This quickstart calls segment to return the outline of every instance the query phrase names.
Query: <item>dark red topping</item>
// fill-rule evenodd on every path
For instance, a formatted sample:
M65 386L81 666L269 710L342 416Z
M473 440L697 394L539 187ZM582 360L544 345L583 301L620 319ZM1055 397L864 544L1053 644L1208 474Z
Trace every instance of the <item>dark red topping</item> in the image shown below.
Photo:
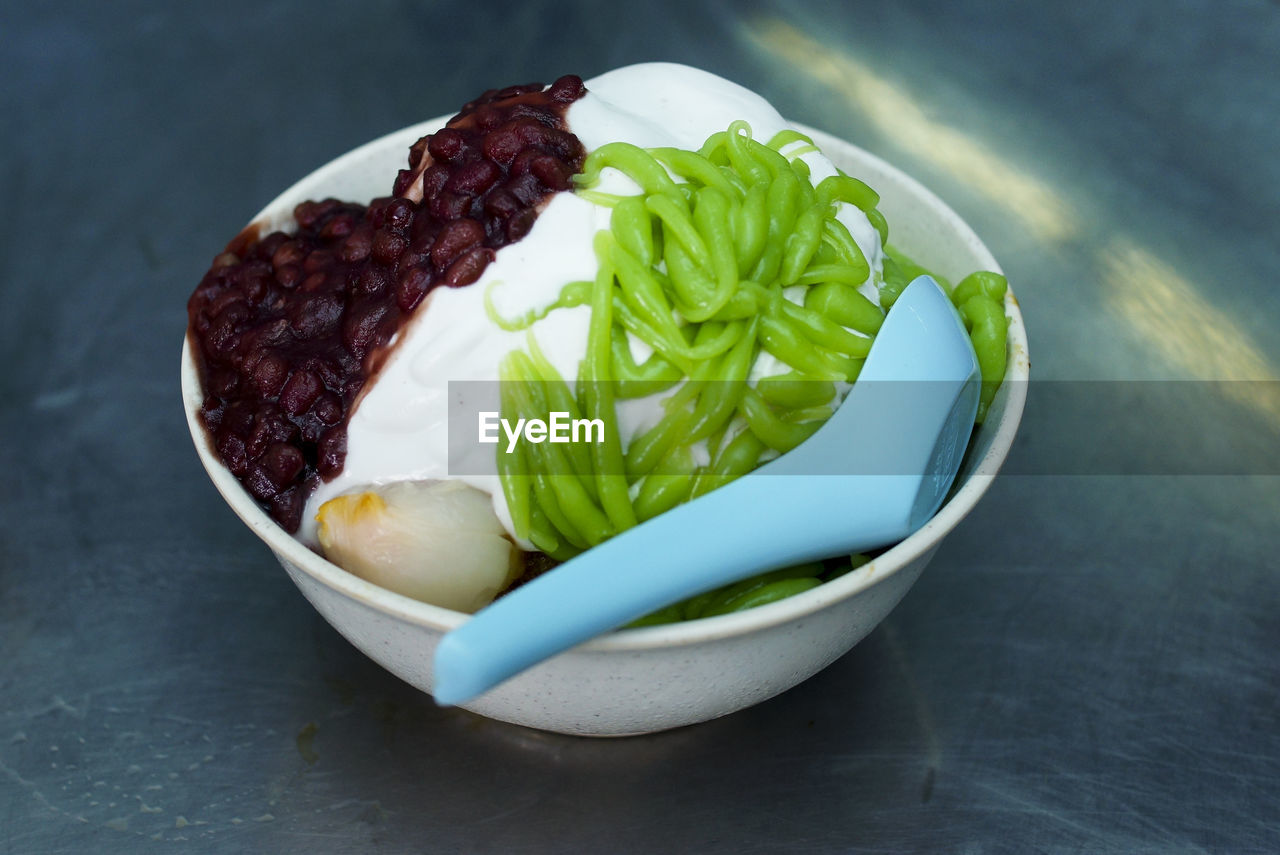
M347 424L361 392L389 354L388 344L434 286L462 287L478 280L498 249L525 236L550 193L568 189L586 154L579 140L565 128L564 109L586 91L580 78L566 75L548 87L536 83L490 91L464 106L445 128L416 142L390 196L373 200L367 207L335 200L302 203L294 211L297 233L275 232L260 238L260 227L251 224L217 257L188 302L189 332L205 396L201 417L220 458L266 511L288 531L297 531L306 499L321 480L339 474L345 461Z

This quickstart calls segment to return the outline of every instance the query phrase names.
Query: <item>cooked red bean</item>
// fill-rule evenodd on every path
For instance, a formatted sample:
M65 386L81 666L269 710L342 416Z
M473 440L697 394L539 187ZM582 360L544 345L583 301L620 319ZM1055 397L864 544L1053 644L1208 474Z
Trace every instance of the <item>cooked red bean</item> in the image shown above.
M440 163L435 163L425 171L423 181L423 198L433 197L444 189L450 178L451 172L448 167Z
M299 240L287 240L276 249L271 258L273 269L277 271L282 267L288 265L296 265L302 260L306 253L305 247Z
M499 189L488 195L485 201L483 211L492 218L500 220L508 218L523 207L519 202L507 189Z
M334 265L334 254L329 250L324 248L320 248L308 254L303 263L303 271L309 274L316 272L327 272Z
M472 283L476 281L493 258L494 251L488 247L478 246L470 249L459 256L449 267L442 277L442 284L451 287L461 287Z
M358 359L363 359L378 343L378 333L383 321L392 307L380 302L364 301L359 305L349 309L343 319L342 339L346 350Z
M291 289L297 285L302 276L302 270L298 264L285 264L276 270L275 275L276 281L284 288Z
M463 251L482 242L485 236L484 226L478 221L471 218L461 218L449 223L442 229L432 247L431 256L433 264L439 269L447 268Z
M370 265L365 267L359 272L355 292L365 295L373 295L382 293L389 288L393 278L390 272L384 266Z
M523 208L508 218L504 226L504 232L507 243L513 243L523 238L531 229L536 217L536 211L532 208Z
M285 382L288 372L288 365L286 361L278 356L268 353L256 361L252 376L253 383L259 395L266 399L276 396Z
M564 125L565 107L586 92L579 77L563 77L550 86L527 84L491 90L465 105L445 128L414 143L408 155L408 168L395 176L392 196L372 200L367 207L328 199L304 202L295 207L296 234L242 232L215 259L188 302L189 328L206 397L200 414L222 461L279 524L293 532L299 524L306 498L321 480L335 477L344 465L350 410L395 332L435 286L461 287L479 279L497 249L526 235L549 191L568 188L570 176L579 170L586 152Z
M320 231L320 237L326 241L346 237L354 230L356 223L355 215L345 212L329 219Z
M570 177L572 173L571 168L555 157L548 154L543 154L531 160L530 171L546 188L557 191L566 190L571 186Z
M323 392L313 406L313 411L318 419L326 425L335 425L342 419L342 405L340 399L331 392Z
M505 185L504 189L520 202L523 207L533 208L538 200L544 196L546 192L536 175L527 172L511 178Z
M491 130L501 123L503 119L503 114L493 106L489 104L484 104L477 107L474 111L472 116L473 120L473 126L482 133Z
M244 441L240 436L228 430L221 433L216 443L216 447L222 459L232 473L237 476L244 475L248 467L248 459Z
M373 232L371 227L366 223L358 226L343 241L339 250L339 256L342 261L349 263L359 263L369 256L372 248Z
M502 176L501 168L492 161L485 159L478 159L457 168L446 183L445 188L452 192L472 196L481 195L491 188Z
M376 264L385 267L394 265L407 248L408 242L405 238L388 227L384 227L377 230L374 234L371 253Z
M297 338L303 340L314 339L326 335L335 329L341 318L344 307L344 300L341 294L319 294L309 301L293 301L287 308L291 323L291 327Z
M301 451L294 446L280 442L271 444L262 457L261 465L277 490L286 489L304 471L304 461Z
M404 313L409 313L419 304L431 285L431 273L421 266L408 268L401 273L398 280L396 296L399 309Z
M464 217L470 207L471 201L468 197L445 190L442 190L427 200L427 211L434 217L443 222L448 222Z
M397 198L390 202L386 208L386 225L391 229L402 232L412 224L416 210L414 205L406 200Z
M569 75L560 78L549 87L547 93L549 98L554 102L567 105L580 98L587 92L580 77Z
M292 373L281 390L279 400L281 407L291 416L299 416L308 410L324 390L323 383L318 375L308 370L299 370Z
M346 454L346 432L344 427L340 425L332 428L321 437L318 444L318 454L317 469L321 477L328 479L333 477L340 473Z
M461 155L468 146L467 139L458 131L447 127L428 137L427 152L437 161L450 161Z
M483 139L482 148L485 157L501 166L508 166L525 145L520 135L518 123L509 123L487 134Z
M294 486L275 495L269 502L269 510L273 518L289 531L295 531L300 524L306 497L314 487L315 478L308 477L305 482L313 485L305 490L299 486Z

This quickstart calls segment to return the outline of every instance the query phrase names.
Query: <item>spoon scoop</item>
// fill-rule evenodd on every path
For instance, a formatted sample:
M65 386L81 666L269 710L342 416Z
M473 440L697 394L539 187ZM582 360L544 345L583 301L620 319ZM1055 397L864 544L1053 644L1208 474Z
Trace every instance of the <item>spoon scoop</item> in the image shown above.
M503 597L442 638L434 654L433 695L441 706L463 703L553 655L682 599L782 566L883 546L905 538L935 513L954 480L974 422L980 390L980 373L970 340L946 294L932 278L922 275L905 288L887 315L854 386L833 416L804 443L747 475L607 540Z

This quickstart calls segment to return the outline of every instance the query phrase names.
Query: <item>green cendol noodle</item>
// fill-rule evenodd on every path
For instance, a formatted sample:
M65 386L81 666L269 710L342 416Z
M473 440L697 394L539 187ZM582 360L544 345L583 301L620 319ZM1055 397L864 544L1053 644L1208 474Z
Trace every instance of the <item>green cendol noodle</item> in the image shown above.
M594 281L568 282L553 305L520 319L504 319L488 304L490 317L507 330L521 330L558 308L591 306L588 346L573 393L529 336L527 350L508 353L501 365L501 408L505 418L545 418L554 410L604 422L603 443L519 444L512 453L498 452L499 475L517 534L553 558L563 561L626 529L738 477L808 438L838 406L837 386L854 382L887 310L908 283L925 271L890 246L876 191L842 172L813 185L801 154L818 150L810 138L794 130L782 131L766 145L752 139L745 121L709 137L699 152L608 143L590 154L576 180L579 195L612 209L610 229L597 234L594 247L600 268ZM952 288L940 276L971 336L984 381L977 421L982 421L1005 371L1007 323L1002 306L1007 283L999 273L977 271ZM809 589L868 560L864 555L832 562L783 568L693 598L638 621L645 624L717 615L763 604ZM886 246L877 305L857 290L873 271L836 212L842 201L862 209ZM670 391L662 418L624 449L617 432L616 400ZM606 166L622 171L642 189L638 196L617 196L593 189ZM749 372L763 350L790 370L748 384ZM649 345L653 354L638 365L632 358L628 334ZM711 460L697 466L694 448L704 442ZM804 288L799 304L783 295L790 288Z

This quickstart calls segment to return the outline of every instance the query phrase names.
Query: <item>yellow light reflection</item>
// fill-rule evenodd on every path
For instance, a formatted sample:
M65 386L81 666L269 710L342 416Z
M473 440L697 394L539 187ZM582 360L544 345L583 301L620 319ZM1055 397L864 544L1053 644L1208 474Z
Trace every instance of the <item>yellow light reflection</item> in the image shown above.
M930 119L912 96L843 51L826 46L790 24L777 19L765 19L748 24L748 36L761 47L840 93L852 106L863 112L882 133L913 155L944 170L971 189L1004 208L1023 221L1032 234L1044 241L1063 241L1077 233L1077 219L1068 204L1043 182L1002 161L968 134Z
M1080 221L1073 209L1051 186L996 156L970 135L929 118L918 101L900 86L884 78L845 51L830 47L781 19L759 19L747 24L747 36L758 46L835 91L883 133L910 154L937 167L1022 221L1033 235L1046 242L1064 241L1078 234ZM1126 324L1156 354L1186 378L1205 381L1232 380L1269 381L1261 383L1222 384L1222 392L1280 425L1280 375L1240 325L1202 296L1195 286L1168 264L1127 238L1116 238L1097 253L1107 309Z
M1191 379L1204 380L1270 381L1265 383L1223 384L1224 393L1280 424L1280 377L1262 352L1239 324L1200 295L1195 287L1170 265L1126 238L1112 240L1098 255L1107 308L1123 321L1160 356Z

